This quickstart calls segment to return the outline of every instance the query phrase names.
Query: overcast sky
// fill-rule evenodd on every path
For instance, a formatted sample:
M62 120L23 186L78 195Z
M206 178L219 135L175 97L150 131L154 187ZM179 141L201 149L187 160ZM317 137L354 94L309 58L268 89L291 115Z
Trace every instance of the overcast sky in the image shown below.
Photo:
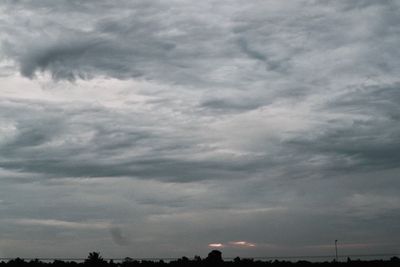
M0 257L85 257L91 251L100 251L104 257L156 257L205 256L213 247L222 250L224 256L334 255L334 239L339 239L339 254L400 253L400 1L349 0L214 0L193 1L105 0L2 0L0 6Z

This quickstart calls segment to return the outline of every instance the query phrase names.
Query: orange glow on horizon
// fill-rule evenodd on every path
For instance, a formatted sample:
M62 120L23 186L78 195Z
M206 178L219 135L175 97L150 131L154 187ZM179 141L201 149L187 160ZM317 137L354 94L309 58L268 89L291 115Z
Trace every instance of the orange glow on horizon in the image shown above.
M224 247L224 245L220 243L211 243L207 246L215 248L219 248Z
M245 241L232 241L225 244L223 243L212 243L208 244L208 247L215 248L230 247L243 248L247 248L256 247L256 244L254 243L249 242Z
M233 241L235 242L231 242L229 243L235 246L248 247L255 247L256 245L256 244L245 241Z

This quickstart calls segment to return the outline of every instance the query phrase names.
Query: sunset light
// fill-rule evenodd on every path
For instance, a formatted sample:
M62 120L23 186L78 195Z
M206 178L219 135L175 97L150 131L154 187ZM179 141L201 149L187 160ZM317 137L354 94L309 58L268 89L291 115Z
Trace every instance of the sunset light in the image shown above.
M236 241L234 242L230 242L231 245L241 247L254 247L257 246L253 243L248 242L244 241Z
M219 248L224 247L224 245L220 243L210 243L208 246L212 248Z

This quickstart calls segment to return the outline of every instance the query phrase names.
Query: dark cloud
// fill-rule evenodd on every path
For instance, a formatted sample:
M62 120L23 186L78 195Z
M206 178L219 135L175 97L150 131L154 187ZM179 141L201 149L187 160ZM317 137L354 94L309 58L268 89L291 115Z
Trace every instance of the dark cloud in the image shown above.
M129 244L129 241L127 237L123 235L123 233L121 229L117 227L114 227L110 229L110 231L111 235L114 242L119 245L124 246Z
M8 9L17 4L23 11L23 7L33 7L35 15L42 16L41 23L56 23L60 27L52 27L49 34L38 27L38 34L43 36L38 39L37 34L29 35L22 32L20 37L31 43L28 50L12 32L3 42L3 49L9 56L18 60L21 72L24 76L31 77L38 72L49 72L56 79L62 79L73 80L77 78L90 78L94 76L103 75L124 79L138 77L149 79L160 79L175 82L192 83L186 79L200 79L200 75L208 75L205 61L212 60L213 56L211 49L216 49L204 40L212 40L218 33L218 25L203 26L201 21L183 13L182 7L167 6L158 2L150 4L142 2L131 4L124 2L122 6L103 3L91 10L88 15L82 17L89 17L87 21L78 20L87 25L73 25L73 28L62 24L63 20L70 19L66 15L76 16L76 12L81 12L81 5L85 10L88 6L84 3L76 4L63 4L69 6L65 13L57 17L48 14L49 10L53 11L52 7L28 2L29 3L9 3ZM90 16L92 12L102 14L95 17Z
M263 106L266 106L272 102L267 99L254 99L253 97L244 95L243 96L238 94L236 97L229 96L225 98L217 98L215 97L208 100L204 100L200 105L200 107L205 109L209 109L213 112L221 111L226 112L243 112L251 110L254 110Z
M170 142L175 140L175 134L169 136L158 133L156 127L152 128L142 115L137 114L135 118L128 118L126 114L117 113L95 106L91 108L77 107L71 112L65 108L46 103L32 103L21 108L19 102L11 104L7 100L0 108L9 110L5 113L13 114L15 133L12 138L2 144L2 149L5 153L0 162L2 168L24 172L40 174L44 176L75 177L109 177L128 176L140 178L151 178L166 181L175 181L186 182L211 179L231 179L245 176L250 172L257 172L263 165L262 160L254 162L250 160L231 159L197 160L178 156L188 150L192 153L212 153L212 151L196 151L196 144L190 143L194 138L188 139L186 144L183 138L179 146L171 147ZM135 155L135 150L144 150L148 152ZM148 129L142 130L147 125ZM37 109L39 104L41 108Z
M245 251L226 247L226 255L245 253L249 256L303 254L331 254L331 240L339 239L348 254L396 249L399 217L398 174L400 144L399 109L399 4L394 1L268 1L240 2L203 1L198 3L181 1L95 1L77 1L3 1L0 5L0 84L0 196L1 224L0 256L86 256L86 251L101 250L109 257L206 255L210 243L228 243L240 240L258 245Z
M349 162L345 172L354 171L358 172L362 170L398 168L399 162L399 141L397 137L400 133L400 129L398 126L398 115L400 111L397 104L399 97L398 83L389 86L370 86L357 88L330 101L324 108L336 113L341 114L340 118L328 121L318 135L304 138L300 137L290 142L303 151L308 151L313 154L321 154L332 155L333 157L342 158Z

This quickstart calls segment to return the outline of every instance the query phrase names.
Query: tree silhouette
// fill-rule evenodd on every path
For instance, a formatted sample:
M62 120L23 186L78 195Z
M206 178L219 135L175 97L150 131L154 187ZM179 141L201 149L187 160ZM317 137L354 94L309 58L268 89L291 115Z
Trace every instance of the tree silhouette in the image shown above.
M208 255L206 259L207 262L212 264L216 264L221 263L223 262L222 255L222 253L220 251L216 250L212 250Z
M85 259L84 264L88 266L104 266L108 263L101 257L99 252L90 252L87 259Z

